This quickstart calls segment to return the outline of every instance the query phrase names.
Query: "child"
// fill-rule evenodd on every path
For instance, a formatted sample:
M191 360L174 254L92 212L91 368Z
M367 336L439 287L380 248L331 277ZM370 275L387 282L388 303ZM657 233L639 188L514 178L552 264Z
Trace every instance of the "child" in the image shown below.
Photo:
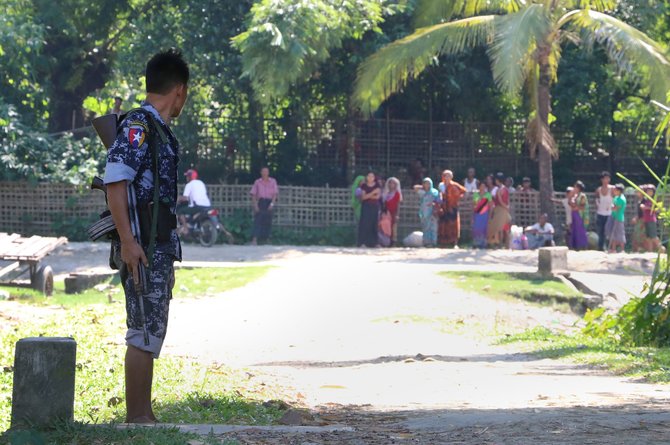
M492 204L492 196L484 182L479 183L479 191L473 194L473 200L474 204L473 213L473 223L472 227L473 245L476 248L487 248L487 232L489 219L489 215Z
M612 208L612 220L609 238L610 241L609 248L610 253L616 253L620 247L622 253L625 249L626 240L625 231L625 217L626 199L623 193L624 193L625 187L621 184L617 184L613 191L614 196Z
M642 209L642 204L637 209L637 216L633 218L631 222L633 226L631 245L632 251L637 253L645 251L647 242L645 231L644 213ZM636 193L639 202L644 201L644 196L642 192L638 190ZM645 190L648 185L642 185L640 189Z

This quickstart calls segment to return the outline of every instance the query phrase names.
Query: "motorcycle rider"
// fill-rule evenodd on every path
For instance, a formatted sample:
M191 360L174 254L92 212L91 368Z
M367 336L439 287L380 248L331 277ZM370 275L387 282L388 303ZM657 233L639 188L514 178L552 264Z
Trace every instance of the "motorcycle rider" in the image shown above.
M178 198L178 203L176 212L179 217L180 225L180 234L184 235L188 235L189 230L188 221L188 216L196 214L201 211L209 209L211 205L204 182L198 179L198 172L194 169L189 169L185 174L187 182L182 196Z

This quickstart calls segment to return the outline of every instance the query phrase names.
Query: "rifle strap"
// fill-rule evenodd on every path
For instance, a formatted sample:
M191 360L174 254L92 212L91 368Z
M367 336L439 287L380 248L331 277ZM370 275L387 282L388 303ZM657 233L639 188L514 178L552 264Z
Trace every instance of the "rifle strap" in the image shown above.
M164 144L168 144L168 139L164 131L151 112L143 108L136 108L129 111L126 115L136 111L145 115L149 120L153 128L149 136L149 150L151 151L154 182L153 207L152 212L152 221L150 235L150 241L147 254L148 263L150 269L152 267L156 244L158 225L158 220L160 201L160 176L159 155L160 147L154 133L157 132L161 142Z
M149 269L152 267L156 244L158 220L160 201L160 177L159 154L160 147L157 140L154 135L151 141L150 147L152 147L153 163L154 188L152 222L150 236L150 242L148 252ZM159 124L151 113L147 113L150 119L154 128L158 133L160 140L163 144L167 144L168 142L167 136Z

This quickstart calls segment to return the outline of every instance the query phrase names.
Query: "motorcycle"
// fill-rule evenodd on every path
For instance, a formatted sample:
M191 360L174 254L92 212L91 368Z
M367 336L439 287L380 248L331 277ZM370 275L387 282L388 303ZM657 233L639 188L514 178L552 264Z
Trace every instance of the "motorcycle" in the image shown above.
M180 222L179 232L183 240L198 242L205 247L210 247L215 244L220 233L226 236L228 243L232 244L234 240L232 234L226 230L220 220L218 210L213 208L204 208L192 215L186 215L186 223L188 227L188 232L184 228L181 219Z

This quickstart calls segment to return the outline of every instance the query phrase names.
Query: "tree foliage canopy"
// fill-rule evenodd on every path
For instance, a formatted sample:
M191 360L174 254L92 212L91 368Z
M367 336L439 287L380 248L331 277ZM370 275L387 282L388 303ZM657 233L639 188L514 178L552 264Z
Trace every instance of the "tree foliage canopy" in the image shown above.
M253 6L246 30L233 39L235 46L243 55L244 75L250 78L260 100L267 103L271 98L281 97L287 93L292 85L309 77L330 57L333 50L341 48L345 39L361 39L367 31L382 32L379 26L386 16L405 9L403 2L384 0L290 0L286 1L270 0L262 0Z
M327 181L325 173L306 169L306 155L298 144L299 122L313 118L336 121L348 116L381 114L401 119L457 121L514 121L531 116L536 103L532 94L523 97L506 94L532 86L539 74L533 66L539 39L551 35L550 61L554 78L552 118L584 140L618 122L635 122L656 116L648 97L661 98L667 87L666 45L670 37L669 1L556 0L557 8L548 14L543 2L456 0L241 0L236 2L177 0L103 0L91 3L80 0L5 0L0 18L0 116L0 177L46 179L58 177L75 181L100 159L98 145L80 137L63 140L48 134L86 125L94 115L108 112L116 95L124 98L124 109L138 105L143 97L143 71L147 58L159 50L174 46L182 49L191 66L193 83L189 103L176 128L186 148L185 164L202 163L194 154L203 135L229 134L243 127L245 138L231 142L207 156L224 158L241 149L251 152L252 164L234 168L252 170L265 161L282 170L283 180L304 183ZM280 138L271 149L263 144L270 130ZM249 178L225 176L230 180L245 180Z

